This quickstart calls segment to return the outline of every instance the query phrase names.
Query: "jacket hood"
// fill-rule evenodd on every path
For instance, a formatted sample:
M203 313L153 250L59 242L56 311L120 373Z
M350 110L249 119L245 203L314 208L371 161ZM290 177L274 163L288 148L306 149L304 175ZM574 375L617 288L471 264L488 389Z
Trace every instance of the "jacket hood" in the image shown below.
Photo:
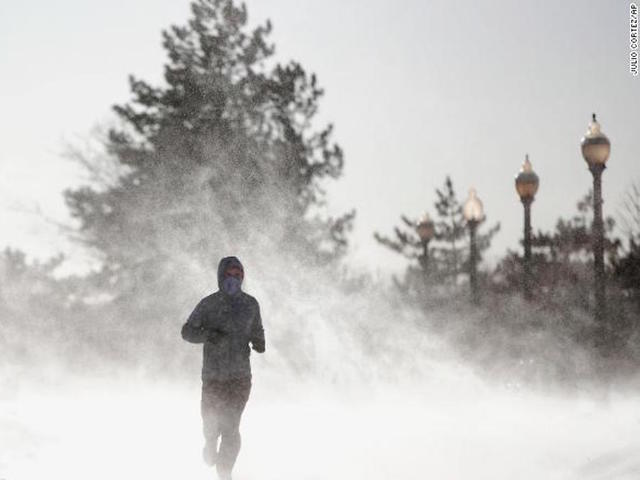
M238 258L234 256L229 256L221 259L218 266L217 276L218 284L219 289L222 290L222 286L224 273L229 267L234 266L238 267L244 272L243 266Z

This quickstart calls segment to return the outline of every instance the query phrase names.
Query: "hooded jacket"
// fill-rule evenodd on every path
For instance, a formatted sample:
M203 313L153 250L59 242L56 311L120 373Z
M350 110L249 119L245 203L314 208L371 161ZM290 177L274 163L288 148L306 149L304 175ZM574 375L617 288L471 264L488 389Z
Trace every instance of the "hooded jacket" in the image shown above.
M217 279L219 290L201 300L190 315L182 328L181 334L183 339L191 343L203 343L203 357L202 380L224 380L244 378L251 378L250 357L250 345L257 353L265 352L265 340L259 306L255 298L241 290L234 296L229 295L223 291L222 286L225 271L233 265L243 269L242 265L236 257L225 257L219 262Z

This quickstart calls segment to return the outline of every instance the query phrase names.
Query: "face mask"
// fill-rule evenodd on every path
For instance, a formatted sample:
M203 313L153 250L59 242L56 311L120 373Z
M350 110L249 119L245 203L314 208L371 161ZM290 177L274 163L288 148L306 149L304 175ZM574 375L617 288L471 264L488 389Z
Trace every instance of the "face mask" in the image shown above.
M237 294L240 290L241 285L242 281L234 276L228 276L223 279L222 286L223 291L232 296Z

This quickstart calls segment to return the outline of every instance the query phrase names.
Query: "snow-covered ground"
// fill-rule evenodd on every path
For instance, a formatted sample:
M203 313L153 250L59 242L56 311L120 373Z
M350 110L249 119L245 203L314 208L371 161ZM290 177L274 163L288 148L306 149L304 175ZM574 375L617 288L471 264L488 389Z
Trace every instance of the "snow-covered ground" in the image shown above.
M255 378L252 395L242 422L243 445L234 476L236 480L377 479L537 479L640 479L640 395L610 393L596 397L590 394L544 395L487 386L469 379L451 383L444 381L345 388L319 382L303 384L285 381L280 386L265 377ZM6 377L0 396L0 480L62 479L66 480L139 479L210 479L216 476L202 464L198 382L143 381L133 376L119 379L59 379L39 385Z

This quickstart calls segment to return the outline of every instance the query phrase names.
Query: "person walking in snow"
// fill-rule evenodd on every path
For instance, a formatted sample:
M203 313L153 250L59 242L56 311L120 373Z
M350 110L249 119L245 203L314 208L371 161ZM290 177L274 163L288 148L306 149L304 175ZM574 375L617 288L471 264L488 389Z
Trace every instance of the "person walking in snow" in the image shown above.
M250 346L258 353L265 352L265 340L259 305L256 299L241 290L244 273L243 266L237 257L224 257L219 263L217 276L219 290L201 300L188 318L181 331L182 338L190 343L203 344L202 388L201 409L205 442L203 453L204 462L215 467L221 480L230 480L232 470L241 446L241 438L239 430L240 420L251 390Z

